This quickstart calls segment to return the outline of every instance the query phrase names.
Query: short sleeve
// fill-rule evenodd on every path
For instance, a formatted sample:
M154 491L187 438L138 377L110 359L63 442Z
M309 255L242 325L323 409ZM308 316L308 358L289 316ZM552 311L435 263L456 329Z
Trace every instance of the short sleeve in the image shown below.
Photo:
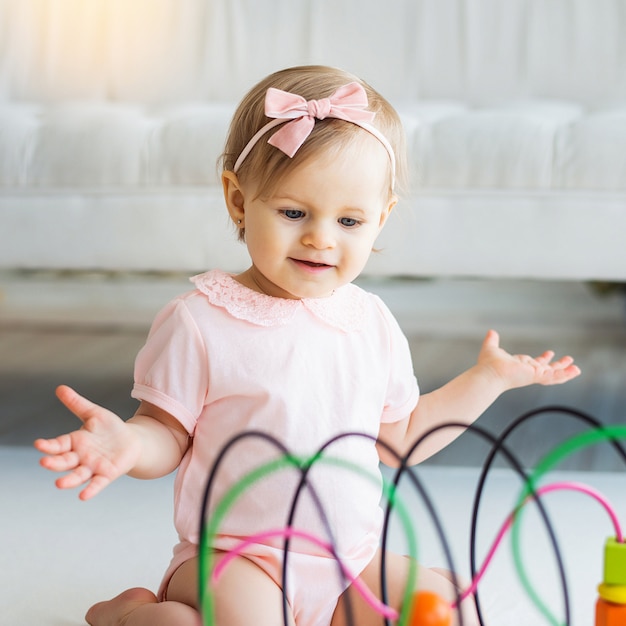
M190 434L193 434L197 420L204 406L208 389L208 364L205 346L200 333L183 297L169 303L156 317L144 346L139 353L135 362L133 397L141 401L146 401L168 412L180 422Z
M413 363L408 341L395 318L386 305L378 297L374 296L388 333L389 345L389 373L386 397L383 413L381 419L382 423L391 423L407 418L418 403L420 393L418 383L414 373Z

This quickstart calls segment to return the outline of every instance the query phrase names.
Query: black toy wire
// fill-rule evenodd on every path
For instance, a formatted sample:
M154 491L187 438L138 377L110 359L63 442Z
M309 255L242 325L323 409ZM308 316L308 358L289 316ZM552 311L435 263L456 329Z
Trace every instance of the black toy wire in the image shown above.
M453 577L455 577L455 570L451 551L443 530L443 526L427 493L416 475L412 475L412 480L419 492L431 516L432 521L438 532L443 548L447 563ZM320 447L314 458L319 458L327 448L342 439L354 437L367 439L379 444L395 457L400 464L404 459L386 442L366 433L360 432L346 432L337 435L329 440ZM387 586L385 553L383 548L381 552L381 588L382 592L381 599L387 604ZM292 501L291 509L289 517L288 526L293 522L298 501L303 486L306 481L306 477L303 472L301 482ZM346 620L349 625L354 624L349 594L343 597L346 601ZM386 626L390 626L389 618L383 617ZM390 510L393 501L389 498L387 506ZM283 581L287 580L284 568L283 575ZM457 601L461 599L457 591ZM464 626L461 618L460 626ZM285 553L285 562L288 557Z
M300 468L301 474L300 481L294 493L289 509L286 527L289 528L293 525L300 497L306 486L314 497L316 507L325 529L329 543L332 548L332 554L337 560L341 582L345 581L345 576L339 564L339 558L335 546L335 540L333 532L321 502L308 478L309 472L315 463L322 455L325 449L342 436L331 439L321 446L305 466ZM288 581L287 577L290 541L290 537L285 535L284 544L283 569L281 578L283 591L283 614L284 626L289 626L287 620L287 589ZM345 595L344 600L347 624L351 625L354 621L352 604L349 593Z
M199 535L200 539L200 546L206 545L206 518L213 489L214 484L220 467L229 452L236 444L245 439L258 438L267 442L274 446L287 458L290 454L289 450L282 443L272 436L267 433L260 431L245 431L234 436L224 444L214 462L212 467L209 472L207 482L204 490L201 507ZM288 612L286 605L286 594L283 590L283 616L285 626L288 624L287 618ZM199 587L198 592L199 605L201 614L204 594L204 590Z
M274 446L286 459L294 458L294 469L300 470L300 479L289 508L287 528L293 524L301 494L306 489L310 493L332 548L331 554L337 559L334 537L326 514L319 498L309 479L309 473L313 465L330 446L341 439L352 437L366 438L385 448L400 464L393 479L393 488L395 493L403 476L407 474L427 510L442 546L444 556L456 590L456 604L460 606L460 590L450 547L440 520L432 501L413 468L407 463L410 457L427 438L444 429L455 428L474 433L490 443L491 448L482 469L475 493L471 516L470 541L470 561L472 580L476 575L476 540L479 510L487 478L497 454L501 453L522 480L537 506L551 542L557 564L563 596L566 626L571 623L571 613L567 582L563 561L554 530L546 511L518 457L512 453L505 444L508 437L518 428L530 420L549 412L562 414L582 421L600 430L604 427L601 422L589 415L571 408L558 406L550 406L530 411L517 418L498 437L476 424L450 423L440 425L423 434L413 445L407 454L402 456L385 442L365 433L349 432L339 434L322 445L314 456L305 464L298 462L288 449L278 440L267 433L260 431L245 432L234 436L221 449L210 471L203 496L200 521L200 545L206 545L206 517L216 475L227 454L241 440L249 438L259 438ZM388 599L386 568L386 549L388 541L389 524L395 499L389 497L387 501L381 539L381 569L380 573L381 599L386 605ZM283 545L282 598L283 620L284 626L288 626L288 608L287 578L290 538L286 534ZM347 624L354 626L353 613L349 594L344 595ZM626 464L626 449L614 438L611 443ZM484 624L480 604L479 593L477 589L474 596L479 623ZM341 581L345 581L345 576L338 561L338 569ZM463 626L463 615L459 609L459 625ZM200 609L204 590L199 589ZM383 617L385 626L390 626L389 618Z
M555 405L543 407L529 411L516 419L503 431L494 443L484 463L477 485L472 511L470 531L470 564L472 580L476 575L477 571L476 558L476 546L479 510L488 474L498 453L502 451L510 462L511 460L504 443L515 430L535 418L543 416L547 413L556 413L566 417L579 420L597 429L602 429L603 425L600 421L590 415L579 410L563 406ZM626 451L619 441L613 439L611 443L626 464ZM567 589L566 577L561 559L559 557L559 574L561 578L563 589ZM565 592L565 606L566 624L570 624L571 619L569 601ZM483 625L478 589L475 595L476 608L480 622ZM545 521L544 512L539 499L533 496ZM547 524L551 538L553 533L551 526Z
M434 434L448 428L462 429L480 436L502 451L514 470L518 473L524 483L527 483L528 477L517 457L502 443L498 443L497 438L490 432L475 424L451 423L446 423L433 428L422 435L403 458L394 478L393 483L396 489L402 477L406 472L417 488L433 520L435 519L429 499L425 495L423 488L417 485L415 469L409 466L408 461L417 448L427 439ZM532 495L536 497L544 522L549 530L556 559L562 566L562 561L557 543L549 520L541 502L533 490ZM385 516L385 522L382 535L382 558L385 559L390 510L388 506ZM449 567L453 583L457 591L457 607L460 603L459 586L455 568ZM450 561L447 555L449 548L440 525L435 527L444 548L446 559ZM567 598L567 586L562 584L564 597ZM484 622L482 615L478 612L479 623L483 626ZM463 626L463 614L459 611L460 626ZM386 587L383 585L383 593L386 594ZM382 601L386 603L386 597L383 595ZM476 599L478 591L473 595ZM384 566L381 566L381 571L384 571ZM472 578L476 575L474 571Z
M451 549L441 522L434 505L415 470L408 465L408 458L423 441L433 434L445 428L467 428L465 424L450 423L436 427L423 435L412 447L408 454L403 457L384 441L362 432L348 432L339 434L322 445L309 463L302 467L296 465L301 473L300 481L289 508L287 527L292 526L300 496L305 486L311 491L314 502L329 538L329 542L333 547L333 556L337 556L334 546L334 538L322 505L312 485L308 479L308 474L315 461L321 457L326 449L339 440L350 437L366 438L379 444L395 457L400 466L394 480L394 488L397 488L402 476L407 473L412 484L419 493L438 535L456 592L456 603L460 604L460 588L456 575L456 570ZM290 454L286 447L272 436L263 432L251 431L236 435L224 445L213 465L205 491L201 513L201 544L204 545L205 535L205 519L213 484L220 466L226 455L239 441L249 438L260 438L272 444L287 458ZM386 572L386 549L390 518L393 502L390 498L386 508L382 535L381 556L381 579L382 601L386 603L388 598ZM284 543L284 556L282 576L283 594L283 621L285 626L288 624L287 579L290 537L286 537ZM470 430L476 432L494 444L498 441L494 435L475 425L471 425ZM504 453L511 461L512 466L520 473L525 481L526 476L512 453L505 448ZM354 621L348 595L346 595L346 623L353 625ZM463 615L459 612L459 625L463 626ZM389 618L383 618L386 626L390 626Z
M449 423L434 428L423 435L413 445L408 454L402 457L392 447L370 435L358 432L343 433L326 442L313 457L315 461L326 448L339 439L349 437L359 437L371 439L386 448L401 463L394 480L394 488L398 486L400 479L404 473L408 473L409 478L420 495L438 535L457 595L456 600L458 605L460 598L460 592L451 550L439 517L431 500L416 473L408 464L408 458L423 441L433 434L446 428L462 428L481 435L493 444L498 445L495 436L478 426L459 423ZM251 431L237 434L223 446L210 471L202 502L201 513L200 541L203 546L206 539L206 526L205 521L213 485L219 469L227 454L241 440L249 438L259 438L273 445L288 459L291 455L290 451L274 437L262 431ZM330 543L334 548L333 536L322 505L311 484L307 483L307 476L313 461L303 467L297 466L301 473L300 483L290 507L289 522L292 522L302 488L306 485L311 492L318 512L328 534ZM381 553L381 600L386 603L388 598L386 574L386 549L389 519L393 504L390 500L387 505L382 536ZM286 572L288 571L289 538L286 536L284 544L284 563L282 575L283 624L288 626L288 601ZM504 453L525 482L528 478L514 455L500 444ZM559 549L552 531L551 536L557 560L561 561ZM544 521L551 532L551 525L538 497L534 494L544 515ZM348 624L354 626L349 602L346 606ZM459 625L463 626L463 616L459 610ZM383 618L386 626L390 626L389 618ZM567 590L564 584L564 596L567 597ZM199 590L201 599L204 590ZM484 624L479 614L480 624Z
M219 469L227 454L241 441L245 439L256 438L263 440L276 447L285 458L293 458L291 452L275 437L263 431L246 431L233 436L221 449L212 466L203 494L200 517L200 545L206 545L206 519L214 483ZM312 485L308 484L308 488L332 547L332 554L336 559L341 582L345 579L339 562L332 531L323 506ZM289 609L288 600L287 579L286 574L288 570L289 539L287 535L284 540L282 578L282 602L283 622L284 626L289 626L288 613ZM301 474L300 485L306 484L308 472L314 461L310 462L304 466L294 462L294 469L298 469ZM351 605L348 597L346 604L346 610L348 614L348 624L353 624ZM204 590L199 588L199 605L201 610ZM288 528L295 513L295 504L292 504ZM313 459L318 459L319 452ZM294 502L298 499L295 495Z
M451 575L456 594L455 601L460 606L460 591L452 552L439 516L431 499L414 469L408 465L408 458L423 439L430 435L430 431L412 446L408 454L401 456L390 446L381 439L380 443L399 460L399 466L392 483L396 493L402 475L407 471L410 480L420 496L430 517L441 545L448 570ZM388 589L386 574L387 549L389 526L393 505L393 501L389 500L386 505L381 539L381 568L380 572L381 594L382 603L388 603ZM459 626L463 626L463 616L459 610ZM385 617L385 626L390 626L389 620ZM439 428L432 430L436 433Z

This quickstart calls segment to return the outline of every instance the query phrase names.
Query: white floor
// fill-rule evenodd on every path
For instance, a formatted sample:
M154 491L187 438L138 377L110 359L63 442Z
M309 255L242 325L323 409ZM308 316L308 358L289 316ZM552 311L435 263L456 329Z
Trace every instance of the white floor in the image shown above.
M1 518L0 550L3 566L0 570L0 623L15 626L75 626L83 624L83 614L91 604L132 586L157 587L175 539L171 519L171 477L149 482L122 479L88 504L79 501L75 493L58 492L53 485L53 477L38 466L36 451L22 447L0 447L0 502ZM615 534L607 514L595 501L581 494L563 492L544 497L544 502L552 519L566 566L574 626L592 625L595 589L602 577L602 557L605 538ZM460 575L468 576L468 528L477 473L476 469L423 467L419 474L441 515ZM517 578L508 539L499 551L480 588L483 606L490 626L540 625L550 623L532 606ZM522 518L522 546L524 562L533 585L550 608L559 624L564 623L563 602L555 572L554 558L536 514L529 508ZM478 553L483 557L498 528L519 496L520 482L507 470L496 470L488 482L480 519ZM417 497L405 482L401 492L418 526L419 559L427 565L446 566L439 544ZM621 520L626 520L626 479L623 474L556 473L546 480L564 479L583 481L601 490L614 506ZM396 522L390 534L391 548L405 552L405 542Z
M82 624L88 606L132 586L157 587L176 539L172 522L172 477L146 482L123 478L90 503L80 502L75 493L58 492L53 485L54 477L38 466L38 454L27 445L0 445L0 556L0 624L10 626L76 626ZM471 346L495 318L502 336L557 340L565 346L584 337L599 348L588 357L587 371L611 383L599 390L581 380L596 406L622 398L625 339L623 297L598 298L590 296L587 286L578 284L436 281L373 283L366 285L386 300L408 334L418 332L423 336L470 338ZM88 326L101 333L132 327L143 331L156 312L169 298L188 287L183 277L70 276L32 275L25 277L0 274L0 326L6 351L12 346L14 329L48 326L73 329ZM565 561L572 611L571 626L591 626L597 585L601 581L603 548L606 537L615 533L605 512L595 501L576 493L556 493L545 498ZM439 509L460 575L468 577L468 533L477 470L465 467L423 466L419 472ZM538 626L551 623L537 612L520 583L511 556L510 541L505 541L479 589L489 626ZM548 604L558 624L564 624L563 601L555 571L554 558L537 515L530 509L522 520L522 550L532 583ZM482 509L478 548L482 557L519 495L519 481L510 471L497 469L490 480ZM626 525L626 474L621 471L550 474L548 481L564 478L588 482L605 493ZM59 366L59 355L78 350L79 332L71 343L56 342L50 347L49 363L39 359L37 350L15 356L5 368L0 357L1 375L25 376L38 367L54 372ZM446 567L439 544L416 496L406 485L402 488L419 532L419 560L427 565ZM132 359L123 345L125 334L119 335L115 360L100 365L99 377L109 380L116 375L127 377ZM460 357L463 342L454 341L446 354L423 353L431 370ZM402 534L394 524L390 547L405 552ZM81 365L80 354L64 360Z

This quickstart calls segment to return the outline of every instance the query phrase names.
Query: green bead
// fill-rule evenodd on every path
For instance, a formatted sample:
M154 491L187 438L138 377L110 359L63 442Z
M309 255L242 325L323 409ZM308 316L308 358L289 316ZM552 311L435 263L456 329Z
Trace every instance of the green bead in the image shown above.
M619 543L615 538L611 537L607 539L605 546L604 569L604 583L608 585L626 585L626 543Z

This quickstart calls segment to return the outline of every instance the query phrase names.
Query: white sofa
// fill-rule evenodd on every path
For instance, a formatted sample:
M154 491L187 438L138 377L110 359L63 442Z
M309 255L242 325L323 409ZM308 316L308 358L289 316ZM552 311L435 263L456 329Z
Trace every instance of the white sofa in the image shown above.
M411 159L412 185L383 234L367 271L371 275L464 276L626 281L626 1L620 0L239 0L0 0L0 269L29 268L195 271L211 267L238 270L247 263L245 248L236 242L225 216L215 165L234 105L252 84L271 71L294 64L322 63L342 66L369 81L396 105L405 122Z

